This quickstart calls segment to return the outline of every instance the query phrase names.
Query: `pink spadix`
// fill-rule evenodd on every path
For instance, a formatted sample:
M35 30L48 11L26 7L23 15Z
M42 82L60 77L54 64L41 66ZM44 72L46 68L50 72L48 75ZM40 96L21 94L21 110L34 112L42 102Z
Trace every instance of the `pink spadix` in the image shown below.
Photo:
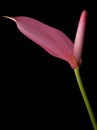
M86 22L87 12L84 10L81 15L79 22L79 23L75 40L75 41L74 45L73 42L61 31L55 28L49 26L39 21L32 18L27 17L23 16L12 17L4 16L16 22L16 24L18 28L23 34L36 43L47 51L47 52L56 57L66 61L70 64L72 68L78 68L80 66L81 62L81 57L83 42L85 28Z

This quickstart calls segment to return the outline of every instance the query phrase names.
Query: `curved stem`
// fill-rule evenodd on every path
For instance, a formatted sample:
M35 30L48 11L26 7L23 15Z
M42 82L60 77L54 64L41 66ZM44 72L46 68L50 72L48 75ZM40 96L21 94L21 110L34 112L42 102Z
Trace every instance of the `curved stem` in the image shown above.
M97 125L93 112L90 104L87 96L84 88L80 74L79 69L77 68L75 69L74 70L74 74L75 72L76 79L78 83L79 88L81 92L82 96L86 106L90 119L93 126L94 130L97 130Z

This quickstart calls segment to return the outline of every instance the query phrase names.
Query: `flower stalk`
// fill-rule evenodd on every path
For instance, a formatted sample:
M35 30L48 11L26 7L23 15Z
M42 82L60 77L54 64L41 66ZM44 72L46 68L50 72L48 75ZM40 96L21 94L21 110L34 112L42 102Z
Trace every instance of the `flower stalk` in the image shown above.
M82 82L81 76L80 75L79 68L75 68L77 69L74 69L74 74L75 72L76 79L78 83L79 88L82 96L87 109L91 122L93 126L94 130L97 130L97 125L96 120L93 113L89 100L85 91L84 86Z

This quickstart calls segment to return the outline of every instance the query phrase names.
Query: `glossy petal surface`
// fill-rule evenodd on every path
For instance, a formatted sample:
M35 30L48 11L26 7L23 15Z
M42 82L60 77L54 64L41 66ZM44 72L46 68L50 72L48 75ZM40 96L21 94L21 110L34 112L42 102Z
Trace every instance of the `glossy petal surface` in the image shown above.
M47 25L39 21L29 17L23 16L12 17L4 16L16 22L16 24L18 28L23 34L36 43L43 48L50 54L56 57L66 61L70 64L72 68L78 68L81 63L81 58L83 42L85 29L87 16L87 12L85 11L83 11L80 18L78 26L76 35L74 45L73 43L63 32L57 29Z

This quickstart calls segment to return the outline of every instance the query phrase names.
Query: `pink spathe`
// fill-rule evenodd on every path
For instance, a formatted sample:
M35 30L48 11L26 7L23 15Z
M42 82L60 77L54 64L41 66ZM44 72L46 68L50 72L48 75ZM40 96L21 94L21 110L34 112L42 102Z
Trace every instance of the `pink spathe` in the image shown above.
M39 21L32 18L27 17L23 16L11 17L4 16L16 22L18 28L23 34L36 43L47 51L47 52L56 57L66 61L70 64L72 68L76 68L80 66L79 65L81 58L82 46L81 48L83 41L83 37L84 31L86 20L86 11L83 11L81 15L81 17L79 23L78 30L76 35L75 44L61 31L55 28L49 26ZM77 43L78 40L78 45ZM81 36L81 40L80 38Z

